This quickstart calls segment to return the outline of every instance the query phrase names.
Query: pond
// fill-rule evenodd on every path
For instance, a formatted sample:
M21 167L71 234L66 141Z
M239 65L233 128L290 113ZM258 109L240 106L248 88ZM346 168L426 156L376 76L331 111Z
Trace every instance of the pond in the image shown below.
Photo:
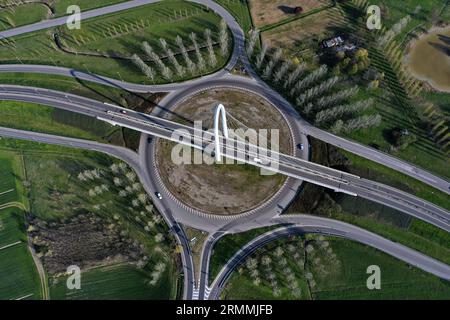
M450 92L450 28L433 31L428 34L423 36L414 43L407 58L407 63L414 76L429 83L435 89L442 91Z

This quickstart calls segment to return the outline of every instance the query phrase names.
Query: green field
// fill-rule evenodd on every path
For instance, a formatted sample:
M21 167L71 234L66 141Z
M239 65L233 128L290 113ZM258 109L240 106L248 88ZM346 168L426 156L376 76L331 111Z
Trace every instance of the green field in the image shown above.
M55 12L55 16L62 16L67 15L67 7L71 5L76 5L80 7L81 11L85 11L101 7L113 5L121 2L125 2L127 0L98 0L94 1L78 0L56 0L53 6Z
M316 289L312 291L314 299L450 299L450 284L446 281L424 272L375 249L353 242L341 239L330 239L331 245L341 261L343 266L342 271L330 277L318 278ZM368 275L365 271L369 265L378 265L381 270L381 290L368 290L365 285Z
M205 44L204 29L211 28L213 41L217 41L220 17L200 5L177 0L170 0L163 3L150 4L123 12L84 21L81 30L69 31L66 26L62 26L55 30L47 30L26 34L9 39L10 43L0 46L0 63L19 63L55 65L73 68L83 71L91 72L131 82L152 84L166 82L161 76L158 71L154 81L147 80L129 59L135 53L144 56L140 44L147 40L164 59L158 38L166 38L169 47L177 54L179 50L175 43L175 38L178 34L184 39L185 45L190 50L191 44L188 36L191 31L197 33L197 39L200 46ZM221 68L228 58L217 54L217 64L193 75L186 73L182 76L174 75L173 81L178 81L212 72ZM62 47L58 49L55 40L51 34L57 32ZM208 60L206 48L201 50L205 60ZM159 70L156 66L152 65L155 70ZM182 59L178 57L180 64Z
M322 264L316 265L310 259L306 266L306 271L311 272L314 280L314 286L309 280L309 289L312 299L317 300L335 299L339 300L350 299L450 299L450 284L447 282L413 267L382 252L358 243L343 239L326 237L338 261L332 264L323 262L323 255L318 255L322 260ZM223 296L229 299L273 299L270 288L264 281L259 286L255 286L247 273L240 274L235 272L225 290ZM381 290L369 290L366 286L368 275L366 270L369 265L378 265L381 270ZM296 280L300 282L306 280L303 273L295 269ZM286 254L289 265L295 265L295 259ZM258 257L263 253L257 252L254 256ZM289 241L285 240L284 245Z
M26 4L15 7L4 8L0 9L0 31L17 27L24 25L31 24L39 21L44 20L50 15L50 10L45 5L39 4Z
M0 101L0 126L8 127L23 130L41 132L90 140L95 140L101 142L107 142L109 137L116 131L120 129L90 117L82 115L77 115L71 112L57 109L50 107L21 102L9 101ZM65 119L67 123L74 117L82 118L76 122L85 124L85 128L80 128L62 123Z
M4 300L11 299L17 299L26 297L28 299L41 299L40 280L30 253L27 246L27 239L25 229L24 214L21 210L14 208L0 210L0 221L2 226L0 229L0 247L20 241L22 243L0 250L0 299Z
M252 19L249 10L247 1L243 0L216 0L217 4L218 3L233 15L236 20L240 25L242 29L246 32L250 31L253 27Z
M81 273L81 290L70 290L66 288L66 277L50 278L50 298L55 300L139 300L172 299L171 293L173 282L173 276L169 273L174 270L168 270L157 284L153 286L148 283L152 279L147 271L137 269L133 266L125 264L106 267L99 267Z
M15 153L11 152L0 151L0 206L12 202L22 202L22 188L21 179L22 175L21 162L20 156Z

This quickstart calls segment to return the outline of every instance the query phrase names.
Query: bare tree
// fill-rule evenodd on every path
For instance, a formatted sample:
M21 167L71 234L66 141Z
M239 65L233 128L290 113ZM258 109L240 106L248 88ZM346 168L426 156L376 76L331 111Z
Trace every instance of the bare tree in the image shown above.
M177 35L176 40L176 42L183 56L187 68L191 74L192 75L196 74L195 73L196 66L195 65L190 58L182 39L179 35Z
M143 61L137 54L133 54L132 58L132 62L139 68L144 75L153 81L154 81L154 77L155 75L154 70Z
M258 69L260 69L265 58L267 52L268 46L265 42L263 42L261 50L256 60L256 65Z
M206 29L204 33L205 33L206 42L209 55L209 63L212 67L216 66L217 62L216 56L214 51L213 44L211 36L211 31L210 29Z
M204 71L206 67L206 65L202 55L200 51L200 49L196 39L197 36L196 35L193 31L189 36L191 40L195 50L197 60L197 64L198 68L200 71Z
M286 82L284 84L284 88L288 88L289 87L305 72L306 68L306 64L305 63L301 63L303 64L300 64L291 72L287 78Z
M179 64L173 52L168 46L166 40L162 38L160 38L160 42L162 47L165 52L171 63L175 69L179 77L180 77L184 76L185 72L184 68Z
M253 54L257 39L258 39L259 35L259 31L257 28L250 31L249 39L248 39L246 51L248 56L251 57Z
M220 28L219 37L220 41L221 51L222 56L226 56L227 52L228 54L229 46L229 42L228 27L225 20L223 18L220 23Z
M171 81L172 79L172 74L171 70L167 67L166 67L164 63L160 58L154 51L152 47L146 42L145 41L142 43L142 47L144 51L148 58L157 64L163 77L167 80Z

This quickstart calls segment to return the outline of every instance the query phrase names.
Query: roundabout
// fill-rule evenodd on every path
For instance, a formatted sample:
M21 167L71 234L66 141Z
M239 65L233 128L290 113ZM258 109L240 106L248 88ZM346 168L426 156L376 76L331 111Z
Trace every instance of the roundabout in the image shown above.
M258 168L245 164L229 163L227 159L215 164L197 163L191 163L176 165L171 161L173 148L177 144L159 138L156 143L156 151L155 155L158 170L164 184L177 199L186 205L206 213L222 215L231 215L243 213L258 207L272 197L282 187L286 180L284 176L277 174L262 175ZM169 119L180 122L202 121L202 125L205 130L212 128L213 108L217 103L223 103L226 107L226 111L228 115L228 128L243 131L247 128L256 132L277 130L278 136L273 137L275 143L280 152L291 155L293 149L292 136L285 120L276 108L266 100L257 95L236 89L211 89L192 96L175 107L173 113L167 114ZM271 141L271 136L266 140Z

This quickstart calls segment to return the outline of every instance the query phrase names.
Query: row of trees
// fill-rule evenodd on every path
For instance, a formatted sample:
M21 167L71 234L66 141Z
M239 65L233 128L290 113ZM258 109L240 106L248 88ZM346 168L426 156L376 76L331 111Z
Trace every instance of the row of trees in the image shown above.
M93 203L92 210L101 215L106 211L111 210L110 201L111 196L116 199L114 209L115 211L120 210L123 214L115 214L113 218L116 224L122 225L125 220L129 220L142 228L147 233L152 236L155 243L160 245L166 238L162 230L164 229L162 217L154 211L154 207L149 198L142 185L137 179L136 173L123 162L119 162L111 165L107 171L95 169L80 171L77 176L78 180L84 183L91 203ZM158 245L156 245L154 250L158 250Z
M280 245L274 248L256 254L246 260L245 267L247 273L253 281L254 285L258 286L265 282L272 290L273 297L278 297L282 295L281 285L286 286L293 297L300 298L302 294L298 279L302 277L306 280L310 288L313 289L317 286L316 277L322 278L331 273L339 271L341 264L336 254L334 253L329 241L322 236L308 236L305 246L303 239L293 240L285 246ZM241 268L238 271L243 275L245 269ZM294 273L293 266L297 271L299 274Z
M280 286L280 282L288 287L293 297L300 298L301 296L301 292L296 275L289 264L285 250L280 245L270 252L270 255L268 250L264 255L256 257L251 257L246 261L245 265L249 275L253 281L254 285L259 286L264 281L271 287L273 296L278 298L282 293ZM288 255L295 258L295 262L301 271L303 271L305 261L303 257L303 243L301 239L290 244L286 247L288 251ZM241 268L240 273L244 272ZM281 278L279 274L283 275Z
M250 57L254 59L255 65L264 79L270 81L277 88L291 98L304 116L313 121L319 126L328 128L337 133L343 133L372 126L378 125L381 119L380 115L365 115L353 118L352 117L365 111L373 105L373 100L367 100L350 103L344 103L357 95L359 90L357 86L343 89L339 86L344 78L329 71L327 65L321 65L313 70L309 69L307 64L301 63L296 64L289 60L282 60L282 50L278 48L271 53L267 45L263 43L259 51L255 53L259 32L256 28L250 32L246 50ZM369 62L367 50L361 49L354 52L355 62Z
M178 35L175 40L180 55L182 56L183 64L179 62L175 54L169 46L166 40L162 38L159 39L161 49L164 53L165 57L160 57L153 48L145 40L142 44L142 49L145 55L145 60L135 53L130 59L138 69L151 81L155 81L157 73L153 67L148 64L144 60L150 61L157 69L162 77L167 81L172 81L175 75L179 78L183 78L188 72L191 77L204 72L206 72L207 66L216 67L218 63L211 31L209 28L204 30L205 46L208 53L207 63L201 51L201 48L197 40L197 34L193 32L189 35L191 46L190 50L187 49L182 38ZM228 28L226 23L223 19L220 23L218 39L220 49L220 53L224 58L230 50L230 42ZM194 51L195 61L191 58L190 51ZM165 59L169 60L170 66L166 66Z

